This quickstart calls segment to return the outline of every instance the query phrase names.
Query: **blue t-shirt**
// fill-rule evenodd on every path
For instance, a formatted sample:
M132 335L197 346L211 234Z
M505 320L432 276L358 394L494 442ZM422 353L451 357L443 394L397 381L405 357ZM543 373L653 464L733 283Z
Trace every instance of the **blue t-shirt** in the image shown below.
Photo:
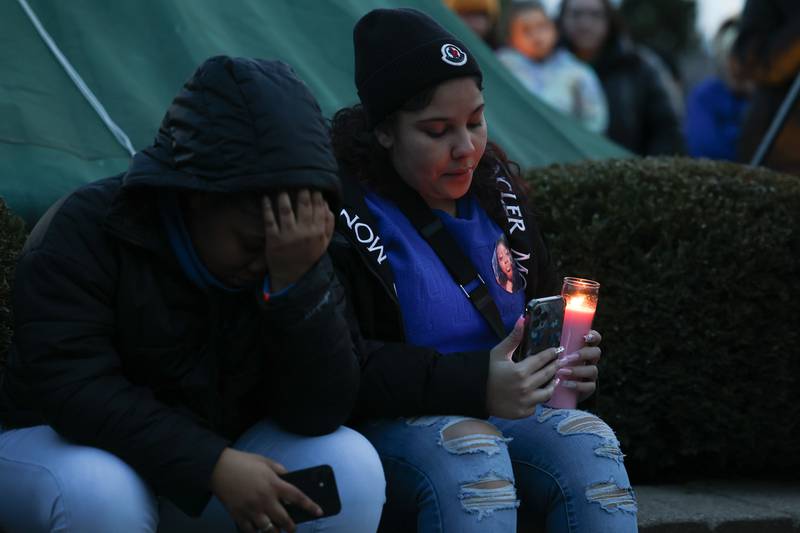
M401 309L406 339L411 344L429 347L443 353L489 349L501 341L459 286L436 254L394 202L370 192L366 196L367 206L375 217L395 279L395 285ZM457 201L457 217L440 210L433 210L484 279L508 333L523 311L525 300L523 281L516 268L503 232L482 208L471 194Z

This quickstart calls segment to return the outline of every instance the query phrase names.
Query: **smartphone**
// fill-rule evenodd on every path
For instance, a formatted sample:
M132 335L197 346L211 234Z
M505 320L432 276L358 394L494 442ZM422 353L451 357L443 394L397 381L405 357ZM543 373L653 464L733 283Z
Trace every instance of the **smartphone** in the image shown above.
M558 347L560 344L565 304L563 297L559 295L530 300L526 306L524 317L524 329L523 338L519 346L512 356L513 360L518 362L525 358L548 348Z
M289 472L279 476L285 481L295 486L321 507L323 511L322 516L314 516L297 506L290 504L284 506L292 520L297 524L316 519L338 514L341 509L341 505L333 470L330 465L321 465L313 467Z

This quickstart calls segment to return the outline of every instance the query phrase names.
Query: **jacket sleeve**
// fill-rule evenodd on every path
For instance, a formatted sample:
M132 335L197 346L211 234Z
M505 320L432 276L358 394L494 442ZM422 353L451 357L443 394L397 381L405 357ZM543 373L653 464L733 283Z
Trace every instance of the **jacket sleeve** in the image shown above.
M270 353L275 355L279 380L270 382L269 387L276 389L269 403L276 402L269 411L278 422L290 431L301 434L316 435L328 433L334 430L348 419L355 404L359 382L359 366L345 316L345 294L336 277L330 259L327 254L286 293L263 304Z
M390 335L383 333L391 330L391 338L402 339L400 318L395 314L395 305L386 295L384 289L345 240L337 237L331 251L337 274L345 290L350 331L358 354L361 371L361 382L355 414L356 418L410 416L429 414L457 414L467 416L486 417L486 387L488 376L489 352L485 350L442 355L434 350L398 341L394 342L386 340Z
M96 244L95 249L81 248L77 253L73 242L69 253L65 253L63 244L56 250L38 248L24 254L17 268L14 295L15 323L15 341L24 375L39 409L49 424L61 435L74 442L104 449L116 455L134 468L157 493L167 497L188 514L198 515L210 499L209 482L213 468L228 442L198 421L189 413L157 401L149 388L135 385L127 379L114 344L115 330L114 297L118 279L111 252L98 250L104 243Z
M489 414L486 407L489 351L464 352L444 355L430 349L401 343L362 340L359 345L362 362L362 389L359 395L357 417L376 417L417 416L427 414L450 414L486 418Z
M640 46L635 48L635 52L638 66L633 72L641 95L641 135L644 136L642 146L645 155L671 155L682 154L685 150L682 127L683 107L682 96L669 71L660 58L648 48Z
M685 151L681 124L681 109L679 92L669 85L673 83L665 66L654 53L640 50L641 72L645 106L644 127L647 136L645 148L646 155L671 155L680 154Z
M585 127L589 130L596 133L604 133L608 126L608 104L600 82L596 74L591 68L578 63L576 67L576 91L578 116Z

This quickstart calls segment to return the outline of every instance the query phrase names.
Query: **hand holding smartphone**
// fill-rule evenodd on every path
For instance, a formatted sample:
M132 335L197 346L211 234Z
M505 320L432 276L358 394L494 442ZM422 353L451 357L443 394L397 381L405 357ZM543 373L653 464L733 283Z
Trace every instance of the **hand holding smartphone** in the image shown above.
M541 298L535 298L529 301L525 308L524 321L524 331L522 340L512 356L513 361L518 362L529 356L540 352L548 348L558 347L560 344L565 305L564 298L558 295Z
M323 512L322 516L315 516L298 507L291 504L285 504L284 506L292 520L296 524L338 514L341 509L341 505L333 470L330 465L321 465L313 467L294 471L278 476L283 480L295 486L322 508Z

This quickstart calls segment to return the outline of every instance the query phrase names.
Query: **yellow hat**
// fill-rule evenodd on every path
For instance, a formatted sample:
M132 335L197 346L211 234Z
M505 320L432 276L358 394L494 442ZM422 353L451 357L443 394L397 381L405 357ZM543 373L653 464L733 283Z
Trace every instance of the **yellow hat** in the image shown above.
M497 18L499 11L499 0L444 0L444 3L452 10L458 13L481 12L487 13L493 21Z

